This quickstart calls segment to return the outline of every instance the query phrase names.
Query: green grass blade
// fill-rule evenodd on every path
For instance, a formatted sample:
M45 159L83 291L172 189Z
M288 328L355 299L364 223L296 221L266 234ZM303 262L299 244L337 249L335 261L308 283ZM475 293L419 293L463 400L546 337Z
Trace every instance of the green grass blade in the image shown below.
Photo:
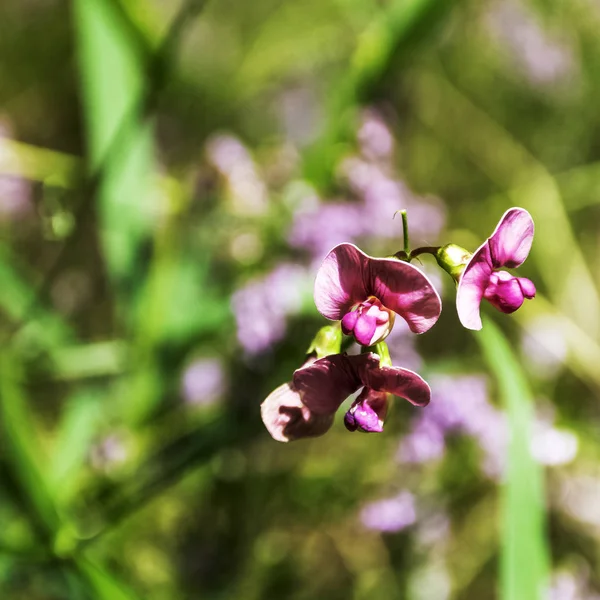
M547 541L545 535L545 501L543 489L543 472L539 464L535 462L530 452L530 444L534 413L533 399L525 376L505 336L495 324L488 320L476 338L481 346L484 357L497 380L499 392L508 417L510 432L508 455L507 479L503 489L503 514L501 540L501 599L506 600L542 599L548 582L549 563Z
M76 558L74 560L78 576L82 579L89 591L93 593L92 597L98 600L135 600L138 596L92 559Z
M36 523L44 532L46 536L51 537L59 531L60 523L46 479L46 466L36 435L36 428L30 417L30 411L20 384L20 366L13 356L6 352L0 355L0 429L8 463L15 480L18 484L27 505L26 509Z
M103 247L109 269L115 279L123 283L133 275L141 242L149 228L152 215L149 181L152 167L153 148L151 126L144 121L142 101L145 90L145 59L140 54L122 17L117 11L114 3L107 0L74 0L75 18L91 167L96 170L102 165L103 178L99 194Z

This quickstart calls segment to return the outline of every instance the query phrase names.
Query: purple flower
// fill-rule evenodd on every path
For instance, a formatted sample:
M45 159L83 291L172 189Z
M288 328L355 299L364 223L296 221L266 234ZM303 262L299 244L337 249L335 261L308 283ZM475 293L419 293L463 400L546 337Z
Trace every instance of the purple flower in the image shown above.
M394 533L402 530L416 522L416 511L414 497L409 491L402 491L397 496L369 503L363 507L360 514L360 518L362 523L366 528L377 531L388 533Z
M215 358L204 358L193 361L184 371L181 383L181 392L185 402L191 404L206 405L210 404L223 395L226 387L225 376L222 365L220 360Z
M440 298L428 278L417 268L409 263L394 259L369 257L352 244L344 243L335 247L325 258L316 276L314 292L315 304L320 313L328 319L342 321L342 328L345 334L353 334L358 343L367 347L383 340L391 331L396 313L404 318L413 333L423 333L432 327L439 317L441 310Z
M361 393L347 413L345 423L348 429L366 432L382 432L389 394L399 396L418 406L427 406L431 395L429 386L418 374L403 368L381 365L379 356L372 353L358 355L334 354L321 359L309 362L294 372L292 382L281 386L272 392L261 405L261 415L264 423L274 439L285 442L298 438L322 435L330 428L335 413L346 398L363 388Z
M365 233L365 224L362 207L358 203L348 202L332 203L314 205L308 209L299 211L295 216L293 225L289 235L289 244L294 247L309 250L313 257L320 257L332 247L344 241L353 240Z
M468 435L477 442L483 453L483 470L488 476L498 479L503 474L508 438L508 426L505 415L488 401L485 379L479 376L438 376L432 378L431 383L436 402L414 422L411 431L402 441L398 450L397 458L400 462L418 464L441 459L444 453L446 436L450 433L459 433Z
M306 270L298 264L283 263L279 265L265 277L251 281L233 294L231 302L236 320L238 341L248 355L257 355L265 351L285 336L288 318L300 310L304 294L308 292L310 284Z
M516 277L505 271L498 271L501 267L515 268L521 265L527 257L531 248L534 234L534 223L529 213L523 208L511 208L504 214L491 237L476 251L467 264L458 283L457 300L457 308L460 321L468 329L479 330L482 326L479 310L481 300L485 298L500 311L509 314L515 311L522 305L525 298L530 299L534 297L536 292L535 286L529 279Z

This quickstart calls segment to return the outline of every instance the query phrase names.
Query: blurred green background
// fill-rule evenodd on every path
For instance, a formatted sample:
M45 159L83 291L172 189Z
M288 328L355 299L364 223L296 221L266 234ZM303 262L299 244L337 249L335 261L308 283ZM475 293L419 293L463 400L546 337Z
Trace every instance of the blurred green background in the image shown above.
M587 0L563 2L472 0L224 0L4 0L0 5L0 597L9 600L233 599L590 600L600 598L600 302L598 297L600 237L600 4ZM422 265L442 294L445 308L435 329L419 338L398 324L389 342L394 363L417 370L432 384L432 404L423 410L397 400L381 436L346 432L339 417L327 436L285 445L273 441L260 422L260 402L299 367L315 331L325 323L312 304L313 276L327 250L349 240L375 256L402 249L402 229L393 212L407 208L413 246L454 242L474 250L490 235L503 212L512 205L529 209L537 225L532 253L518 273L535 281L539 296L510 317L485 306L482 332L464 331L456 317L453 283L425 256Z

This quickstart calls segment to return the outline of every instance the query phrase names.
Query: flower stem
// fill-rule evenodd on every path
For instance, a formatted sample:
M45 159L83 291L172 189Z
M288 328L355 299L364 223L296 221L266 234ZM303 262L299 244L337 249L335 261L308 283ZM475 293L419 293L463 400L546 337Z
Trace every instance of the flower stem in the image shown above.
M410 261L411 255L409 237L408 224L407 213L406 209L402 209L400 212L402 219L403 228L404 250L406 254L408 261Z
M428 253L433 255L436 256L441 247L426 246L415 249L411 252L410 257L413 258L422 254L426 254Z

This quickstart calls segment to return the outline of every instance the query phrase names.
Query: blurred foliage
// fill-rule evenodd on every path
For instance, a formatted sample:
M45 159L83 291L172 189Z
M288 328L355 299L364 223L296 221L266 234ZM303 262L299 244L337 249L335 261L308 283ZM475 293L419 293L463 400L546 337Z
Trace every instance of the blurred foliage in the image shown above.
M600 8L592 2L381 0L229 1L6 0L0 4L0 504L0 597L13 600L235 598L251 599L490 598L574 600L600 598L600 301L599 297L600 203ZM391 344L392 358L432 379L433 405L422 410L397 400L382 435L367 436L345 432L340 417L325 437L283 445L271 440L260 421L259 403L302 364L305 350L323 321L312 304L312 277L329 246L348 238L372 254L388 255L402 249L401 223L392 213L407 208L413 245L455 242L473 250L489 235L504 210L515 205L529 209L537 225L532 255L519 272L535 281L539 295L511 317L494 314L479 334L462 330L456 316L452 282L440 279L445 309L436 328L417 340L404 332ZM427 459L408 459L404 453L436 406L462 416Z

